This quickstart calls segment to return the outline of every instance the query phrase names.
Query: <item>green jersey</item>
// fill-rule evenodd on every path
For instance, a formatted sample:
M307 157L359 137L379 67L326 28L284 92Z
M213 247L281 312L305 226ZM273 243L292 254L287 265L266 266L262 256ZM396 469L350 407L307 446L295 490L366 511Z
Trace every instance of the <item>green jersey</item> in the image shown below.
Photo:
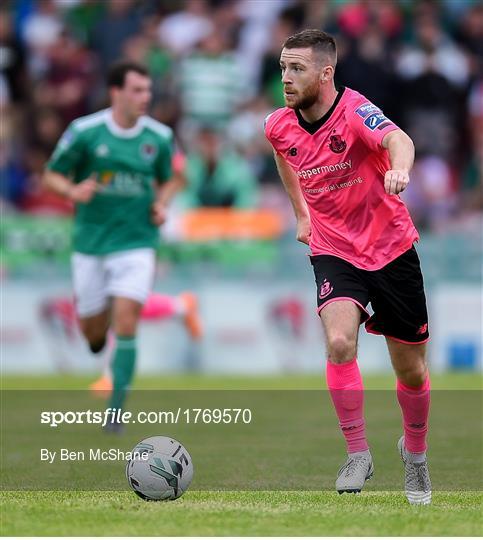
M63 135L47 165L48 169L70 177L77 183L90 177L97 180L99 189L89 203L76 205L73 238L73 249L78 252L97 255L144 247L155 247L159 237L158 229L151 221L151 206L155 199L157 184L166 181L171 175L173 137L171 129L147 116L142 116L134 127L127 129L120 128L113 120L111 110L107 109L73 121Z

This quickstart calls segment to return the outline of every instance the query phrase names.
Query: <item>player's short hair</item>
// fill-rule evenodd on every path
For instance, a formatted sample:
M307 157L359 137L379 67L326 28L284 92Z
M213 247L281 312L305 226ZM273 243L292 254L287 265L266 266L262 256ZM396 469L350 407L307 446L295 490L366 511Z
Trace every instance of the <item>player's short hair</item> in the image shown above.
M328 58L333 64L335 68L337 57L337 51L335 39L332 35L317 29L306 29L287 38L283 44L283 48L289 49L300 48L310 48L314 51Z
M149 77L149 70L142 64L131 61L122 60L116 62L110 66L107 76L107 84L108 88L115 87L122 88L125 83L126 76L128 72L134 72L144 76Z

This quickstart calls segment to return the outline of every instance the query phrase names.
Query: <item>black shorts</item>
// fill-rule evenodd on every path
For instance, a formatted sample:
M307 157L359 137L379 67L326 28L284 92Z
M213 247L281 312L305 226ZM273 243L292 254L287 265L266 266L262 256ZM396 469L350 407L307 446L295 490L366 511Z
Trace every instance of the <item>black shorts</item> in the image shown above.
M357 304L361 311L361 323L365 322L366 330L371 333L383 335L404 343L416 344L426 342L429 338L427 307L419 258L414 246L379 270L369 271L360 269L340 258L329 255L311 256L317 287L317 301L319 313L325 306L334 301L344 299L352 301ZM365 308L370 301L374 313L371 317Z

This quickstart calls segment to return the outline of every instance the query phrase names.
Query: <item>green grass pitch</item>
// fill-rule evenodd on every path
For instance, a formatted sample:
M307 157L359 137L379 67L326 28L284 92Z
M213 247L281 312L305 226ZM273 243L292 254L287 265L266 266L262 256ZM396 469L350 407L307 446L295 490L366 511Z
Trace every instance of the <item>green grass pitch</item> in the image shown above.
M480 536L482 531L481 505L483 501L480 493L435 493L433 504L427 507L408 507L402 493L386 492L369 492L354 496L340 496L335 493L323 492L188 492L179 500L166 503L147 503L127 492L17 492L4 494L2 508L3 534L23 536L37 535L66 536L324 536L354 535L387 536Z
M180 500L163 503L141 501L130 491L6 491L1 494L1 535L6 536L283 536L480 536L483 532L482 504L483 496L481 490L434 491L432 505L428 507L409 507L401 491L373 491L370 480L367 491L359 495L339 495L332 491L188 491ZM138 378L136 385L139 389L167 388L172 389L322 389L324 382L317 376L263 377L216 377L170 376L161 378ZM3 377L2 389L83 389L91 379L87 377L52 376L48 377ZM481 377L474 375L446 375L433 377L432 389L465 390L481 390ZM365 376L366 389L394 389L394 379L387 376ZM447 469L459 471L458 447L447 449L451 459ZM376 475L382 475L382 456L376 463ZM402 465L397 472L402 478ZM481 468L473 473L481 475ZM336 458L342 460L342 454Z

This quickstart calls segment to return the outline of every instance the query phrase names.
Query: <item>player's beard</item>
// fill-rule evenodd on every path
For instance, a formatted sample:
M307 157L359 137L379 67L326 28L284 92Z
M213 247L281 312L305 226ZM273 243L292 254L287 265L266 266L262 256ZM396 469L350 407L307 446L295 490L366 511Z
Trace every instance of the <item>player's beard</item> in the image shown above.
M310 86L305 90L299 99L295 101L292 105L286 105L293 109L304 110L309 108L314 105L317 101L319 97L319 84L318 79Z

